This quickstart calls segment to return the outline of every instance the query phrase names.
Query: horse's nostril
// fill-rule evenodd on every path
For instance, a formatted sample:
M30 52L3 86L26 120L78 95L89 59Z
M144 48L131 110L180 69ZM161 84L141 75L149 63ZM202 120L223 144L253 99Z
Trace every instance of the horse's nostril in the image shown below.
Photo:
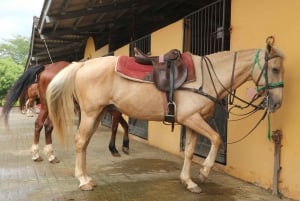
M280 103L276 103L274 106L275 110L276 109L280 108L281 104Z
M275 103L272 108L273 112L274 111L280 108L281 104L282 103Z

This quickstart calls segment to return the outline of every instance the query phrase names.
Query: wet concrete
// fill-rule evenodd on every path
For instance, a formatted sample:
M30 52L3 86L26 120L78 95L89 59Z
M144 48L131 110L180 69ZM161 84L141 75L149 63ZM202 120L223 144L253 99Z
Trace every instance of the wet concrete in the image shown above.
M196 201L196 200L207 201L288 201L288 199L280 199L268 191L248 183L244 182L221 173L213 171L210 176L207 182L201 184L198 178L199 165L194 163L191 172L193 180L198 183L204 192L200 194L192 194L186 190L179 180L179 176L183 160L181 157L175 156L140 142L133 140L130 141L130 155L121 154L122 156L118 158L112 157L108 150L108 145L110 134L110 129L103 127L99 128L97 132L93 137L88 149L87 160L87 168L89 173L97 184L97 186L93 191L85 192L78 189L78 181L74 176L74 162L73 137L70 137L70 142L68 147L64 147L57 143L54 136L54 146L57 156L62 162L53 165L47 162L43 154L44 162L31 162L30 148L33 138L33 127L35 118L24 116L18 110L14 110L10 116L10 130L5 129L1 122L0 127L0 201L97 201ZM118 149L121 150L121 141L122 135L119 134L117 140ZM40 150L44 145L44 136L41 135Z

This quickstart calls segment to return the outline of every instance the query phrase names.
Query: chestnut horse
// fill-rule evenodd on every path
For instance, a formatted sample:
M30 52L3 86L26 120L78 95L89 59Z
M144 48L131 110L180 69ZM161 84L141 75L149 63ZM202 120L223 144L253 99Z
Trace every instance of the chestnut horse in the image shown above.
M208 176L214 164L221 142L219 134L204 120L212 115L216 104L228 94L233 95L233 91L247 81L253 80L261 94L265 96L266 108L269 112L274 112L281 106L283 81L282 55L273 45L273 38L267 38L267 49L250 49L233 52L227 51L204 56L191 55L195 68L196 80L192 82L184 83L182 87L174 92L174 100L177 106L176 122L186 127L186 142L183 167L180 176L181 181L190 192L201 193L201 188L191 179L190 170L198 134L206 136L211 141L211 149L200 170L200 180L204 181ZM122 77L114 71L119 58L114 56L90 59L85 62L74 63L60 72L49 85L47 91L47 98L49 113L58 136L63 140L66 135L70 137L74 133L72 119L73 101L75 97L81 109L81 122L75 136L76 157L75 168L75 175L80 182L79 187L83 190L92 190L96 184L87 173L86 160L87 148L92 136L97 128L105 107L112 104L121 112L133 118L155 121L163 121L165 113L164 97L154 84L137 82Z
M45 128L45 144L44 151L50 163L58 163L59 161L55 155L52 146L52 136L51 136L53 128L52 124L48 116L48 110L46 102L46 89L48 85L55 75L64 68L71 63L65 61L62 61L51 64L43 65L38 65L30 68L23 73L17 80L10 90L6 97L6 100L1 114L5 117L6 124L8 124L8 116L11 109L14 104L22 94L26 92L26 91L30 85L36 82L38 85L38 90L40 101L41 106L40 111L35 121L34 137L33 144L31 147L32 160L38 162L43 160L39 153L39 145L40 133L43 127Z
M23 113L30 117L34 116L35 113L36 115L36 109L34 108L36 100L37 102L39 98L38 85L37 83L32 83L27 89L26 91L21 94L19 100L20 108L22 112Z
M2 114L5 118L7 125L8 121L8 116L11 109L15 103L20 97L20 103L21 109L25 101L28 96L27 105L28 101L33 102L36 97L39 97L41 106L40 111L35 121L34 138L33 144L31 148L32 158L33 161L38 162L43 160L39 153L39 145L40 133L44 125L45 131L45 146L44 151L50 163L58 163L59 161L55 155L53 150L52 143L52 133L53 127L51 122L48 116L48 110L45 97L46 89L49 83L58 72L70 64L69 62L62 61L51 64L35 66L30 68L21 75L12 87L6 97L5 103L3 107ZM128 126L121 113L114 108L110 107L106 109L112 116L112 131L111 138L109 144L109 150L113 156L121 156L115 146L115 143L118 125L120 123L124 130L123 141L123 145L122 149L124 153L129 154L129 147Z

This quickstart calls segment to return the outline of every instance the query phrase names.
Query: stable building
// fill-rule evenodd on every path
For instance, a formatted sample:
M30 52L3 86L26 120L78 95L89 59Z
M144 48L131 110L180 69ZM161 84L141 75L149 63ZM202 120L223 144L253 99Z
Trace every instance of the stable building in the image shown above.
M282 107L275 113L270 115L270 121L266 118L262 120L263 111L259 111L244 119L237 121L234 114L241 115L247 113L248 109L242 111L234 108L230 114L222 107L217 107L213 118L209 119L209 124L220 133L223 143L217 157L217 163L215 169L249 182L290 198L300 200L300 161L297 156L298 147L300 140L299 132L300 128L297 124L297 115L300 111L297 103L298 91L296 84L299 79L298 56L300 39L297 35L299 27L298 23L300 4L297 0L290 0L289 4L279 0L250 1L232 0L200 0L186 1L182 0L161 2L156 0L150 1L139 0L135 1L123 0L115 1L45 0L40 18L34 18L31 41L31 46L26 68L36 64L45 64L61 60L76 61L111 55L119 56L124 55L132 56L134 47L140 48L143 52L155 55L160 55L175 48L183 52L188 51L193 54L204 55L227 50L234 51L253 48L264 48L266 38L271 35L275 37L275 43L285 55L284 98ZM185 136L185 127L176 124L172 133L171 127L162 123L135 119L127 117L132 138L146 143L177 155L183 155ZM210 142L203 137L199 137L194 157L196 162L202 162L210 148ZM255 86L249 82L239 88L236 94L243 99L248 99L247 91ZM105 116L102 122L105 126L110 124L110 116ZM227 108L231 109L230 100L223 99ZM266 134L271 131L271 138ZM243 104L236 100L235 104ZM261 119L261 123L255 126Z

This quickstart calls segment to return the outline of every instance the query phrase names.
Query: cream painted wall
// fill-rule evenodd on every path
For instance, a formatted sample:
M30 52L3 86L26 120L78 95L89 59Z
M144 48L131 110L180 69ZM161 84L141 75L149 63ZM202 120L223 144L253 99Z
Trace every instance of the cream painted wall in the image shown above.
M300 159L299 161L300 135L299 116L300 112L299 101L300 95L299 90L300 70L299 66L300 62L300 39L299 35L300 31L300 0L294 0L285 1L279 0L253 0L249 1L239 0L232 0L231 21L232 26L231 43L231 49L235 50L248 48L263 47L266 37L270 35L275 36L275 44L285 55L285 74L284 101L281 109L272 115L271 130L281 129L283 133L281 158L280 189L285 196L300 200ZM254 133L242 142L234 145L228 145L228 163L225 169L228 173L251 182L253 182L270 189L272 184L273 160L273 154L274 150L272 142L267 140L266 134L267 128L266 120ZM228 141L236 139L249 130L250 126L256 122L260 116L256 116L239 124L229 123L228 136ZM245 86L238 94L244 95Z

